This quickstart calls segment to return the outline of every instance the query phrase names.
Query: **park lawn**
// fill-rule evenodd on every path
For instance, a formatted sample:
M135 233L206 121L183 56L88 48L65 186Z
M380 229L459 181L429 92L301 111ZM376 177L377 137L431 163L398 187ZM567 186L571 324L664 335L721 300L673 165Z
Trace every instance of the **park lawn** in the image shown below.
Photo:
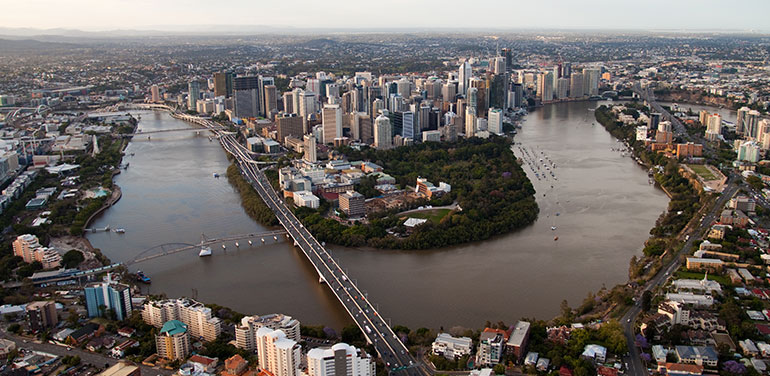
M704 180L708 181L711 180L715 180L717 177L708 169L703 165L695 165L689 164L691 165L686 165L690 168Z
M691 279L702 280L704 276L704 273L679 271L674 274L679 279ZM715 281L723 285L729 286L733 284L731 282L726 276L715 275L709 274L708 277L709 280Z
M414 218L427 219L436 224L440 223L441 219L442 219L452 211L449 209L436 209L432 210L429 210L411 213L404 215L409 218Z

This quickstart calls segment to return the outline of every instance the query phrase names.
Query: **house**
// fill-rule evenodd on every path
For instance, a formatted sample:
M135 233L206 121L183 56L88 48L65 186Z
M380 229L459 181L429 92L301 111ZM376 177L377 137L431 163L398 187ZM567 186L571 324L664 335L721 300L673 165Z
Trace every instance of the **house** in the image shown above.
M539 358L536 365L536 369L541 372L546 372L548 369L550 365L550 359L546 358Z
M201 369L208 373L213 373L217 367L218 363L218 358L213 358L195 354L188 359L188 363L192 363L195 365L199 365Z
M132 337L136 331L135 329L127 327L125 327L120 329L119 329L117 333L118 335L126 337Z
M749 356L756 356L759 354L759 350L755 344L754 343L754 342L749 339L745 339L738 342L738 344L742 351L744 355Z
M665 363L663 369L658 371L665 371L665 373L671 376L698 376L703 375L704 367L700 365L691 364L673 363Z
M528 365L532 366L536 365L539 357L539 354L535 352L529 352L526 356L524 361L524 365Z
M79 345L86 342L90 339L101 334L105 330L101 325L94 323L89 323L71 333L66 339L66 343L72 345Z
M111 349L110 356L117 358L122 358L126 355L126 351L130 348L139 346L139 342L135 340L131 339L127 339Z
M583 352L580 357L600 363L605 362L607 353L607 349L605 347L595 344L589 344L585 346L584 352Z
M600 366L598 367L597 368L597 376L618 376L618 369L610 367L604 366Z
M573 374L572 370L571 370L565 366L561 366L559 370L559 376L573 376Z
M668 351L667 349L660 345L653 345L652 347L652 351L653 357L658 364L661 364L666 362Z
M571 334L571 328L564 325L557 327L549 327L546 329L548 341L559 344L564 345L568 342Z

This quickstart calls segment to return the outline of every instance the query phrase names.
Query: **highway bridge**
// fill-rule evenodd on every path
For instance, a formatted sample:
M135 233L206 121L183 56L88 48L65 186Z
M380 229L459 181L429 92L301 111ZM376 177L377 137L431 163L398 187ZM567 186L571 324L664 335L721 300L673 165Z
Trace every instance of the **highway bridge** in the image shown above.
M254 188L263 200L272 210L290 238L294 241L294 245L299 248L316 270L320 282L326 284L363 333L367 340L376 350L391 374L414 376L423 376L429 374L422 364L414 359L406 347L368 298L358 287L321 243L302 225L277 194L266 177L252 158L246 147L238 142L234 134L229 132L215 131L224 149L236 159L242 175ZM218 124L204 118L191 119L190 115L175 114L181 119L194 122L215 130Z

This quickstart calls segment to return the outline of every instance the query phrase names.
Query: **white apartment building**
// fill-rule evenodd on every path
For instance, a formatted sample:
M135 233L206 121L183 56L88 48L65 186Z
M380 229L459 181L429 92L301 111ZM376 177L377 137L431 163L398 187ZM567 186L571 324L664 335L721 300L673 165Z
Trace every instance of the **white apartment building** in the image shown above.
M300 341L300 322L290 316L279 314L272 314L260 316L256 315L243 317L240 325L235 327L236 347L251 351L257 350L257 330L264 327L274 330L280 330L285 333L288 339L298 342Z
M439 333L432 345L432 350L434 354L443 356L449 359L453 359L459 356L469 355L472 350L472 340L468 337L454 337L447 333Z
M300 376L301 372L301 346L295 341L287 338L286 334L280 330L275 330L265 327L257 329L256 338L259 364L262 369L271 373L275 376Z
M222 328L222 323L220 319L212 315L211 309L198 302L191 299L183 298L181 299L171 299L156 301L149 301L144 304L142 315L143 320L148 324L157 327L162 327L167 321L174 320L178 320L187 325L191 338L196 339L202 338L206 341L213 341L221 334Z
M307 372L309 376L372 376L376 375L375 365L370 355L360 351L354 347L344 343L338 343L328 349L314 348L307 352Z

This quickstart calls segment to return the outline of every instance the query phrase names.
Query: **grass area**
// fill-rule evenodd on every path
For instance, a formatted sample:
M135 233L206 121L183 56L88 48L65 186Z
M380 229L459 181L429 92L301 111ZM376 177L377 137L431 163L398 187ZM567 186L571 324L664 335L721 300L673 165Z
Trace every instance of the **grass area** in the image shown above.
M715 180L718 178L704 165L696 165L688 164L690 165L686 165L691 169L705 181Z
M441 219L442 219L452 211L449 209L436 209L432 210L429 210L417 212L409 213L405 215L406 217L413 218L427 219L436 224L440 223Z
M675 276L679 279L691 279L702 280L704 276L704 273L693 272L681 271L676 271ZM715 281L723 285L727 285L728 286L732 285L731 281L725 276L715 275L709 274L708 277L709 280Z

